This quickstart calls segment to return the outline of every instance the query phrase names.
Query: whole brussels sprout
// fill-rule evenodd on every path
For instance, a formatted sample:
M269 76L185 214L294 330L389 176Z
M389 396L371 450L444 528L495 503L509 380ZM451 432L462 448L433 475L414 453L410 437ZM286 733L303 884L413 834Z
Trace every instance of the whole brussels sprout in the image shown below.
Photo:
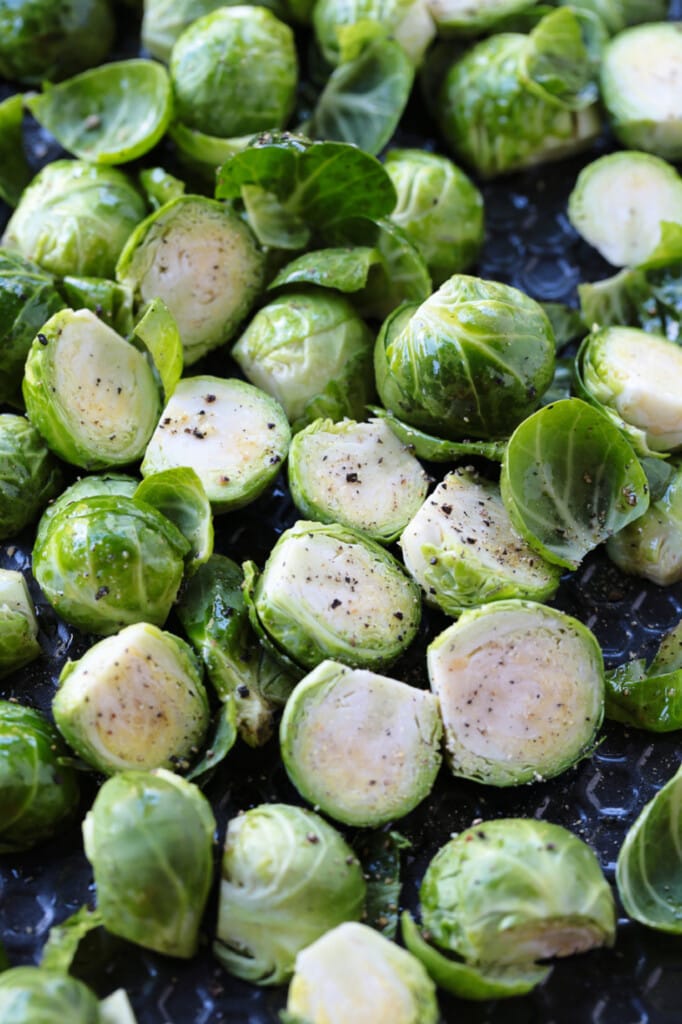
M147 212L145 201L130 178L116 168L89 164L83 161L64 159L50 163L39 172L25 191L7 226L2 243L56 275L74 275L113 278L118 257L132 229L140 222Z
M51 498L59 492L62 482L62 473L59 462L49 450L41 434L25 417L4 412L0 417L0 539L7 539L34 521Z
M101 1024L100 1004L96 996L83 982L65 973L40 967L23 966L4 971L0 976L0 1018L4 1024L60 1024L67 1020L72 1024Z
M38 641L38 625L32 600L23 574L19 571L0 569L0 678L31 662L41 654L41 647Z
M61 762L67 751L56 730L39 711L10 701L0 700L0 852L15 852L30 848L54 835L75 811L79 801L79 788L76 771ZM4 1024L6 1017L0 1014Z
M241 5L234 7L222 7L195 20L180 36L173 47L170 60L170 72L174 95L175 117L183 124L204 134L222 137L244 136L266 130L283 128L292 112L298 77L298 67L293 31L264 7Z
M79 477L76 481L59 494L45 509L38 525L35 544L42 540L53 517L68 505L89 497L111 495L124 495L131 499L140 482L132 476L121 473L102 473Z

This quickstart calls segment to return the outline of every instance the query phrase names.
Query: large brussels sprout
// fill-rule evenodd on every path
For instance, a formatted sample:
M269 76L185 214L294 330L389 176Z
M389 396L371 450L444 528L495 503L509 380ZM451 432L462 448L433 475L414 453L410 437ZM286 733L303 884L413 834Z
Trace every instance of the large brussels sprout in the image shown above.
M150 215L131 235L122 253L116 269L117 280L133 289L137 303L144 304L156 298L163 300L175 318L181 336L185 367L230 339L257 298L263 282L264 259L247 224L222 204L200 196L187 195L175 198Z
M362 826L377 826L401 817L413 810L430 792L441 762L440 744L442 729L437 702L431 693L364 669L353 669L332 661L324 661L298 684L287 701L280 729L282 759L290 779L307 800L330 816L344 823Z
M519 290L503 284L464 275L454 275L420 306L401 306L385 322L375 344L375 366L377 389L386 408L408 423L447 438L505 436L534 409L553 378L555 345L551 323L539 304Z
M25 417L4 412L0 417L0 539L7 539L34 521L51 498L59 492L62 482L62 474L58 461L49 450L40 433Z
M1 700L0 705L0 852L15 852L30 848L54 835L75 811L79 800L79 787L75 771L62 762L66 749L54 728L40 712L11 701Z
M288 991L287 1011L293 1021L304 1021L308 1024L437 1024L439 1014L434 985L426 971L415 957L368 926L347 921L333 929L298 955L294 975Z
M81 499L69 504L52 517L36 542L33 554L33 572L48 601L66 621L85 631L108 635L131 623L145 621L160 626L165 622L182 581L184 566L183 559L190 547L189 543L168 519L150 506L123 495L108 495Z
M666 586L682 581L682 465L678 464L662 496L653 502L642 516L608 539L606 549L610 558L622 571L646 578L660 586Z
M250 135L265 130L283 128L292 112L298 76L297 57L292 30L263 6L240 5L235 7L222 7L197 19L180 36L173 47L170 60L170 69L176 118L186 126L211 136L228 137Z
M366 887L361 866L341 834L314 812L286 804L272 803L255 807L228 822L222 861L216 939L213 950L221 965L232 974L258 984L273 985L288 981L293 972L296 955L332 928L346 921L357 921L364 913Z
M114 38L114 22L109 0L66 0L56 3L49 0L0 0L0 75L11 80L34 84L62 78L99 63L105 58Z
M189 958L196 952L200 922L211 885L213 869L212 847L215 821L208 801L195 785L164 769L153 772L129 771L112 776L101 788L83 823L85 853L93 868L97 895L97 908L107 931L165 955Z
M561 611L533 602L514 599L487 604L466 612L431 642L426 653L431 688L439 699L445 731L446 752L452 772L456 775L499 786L509 786L551 778L570 767L591 750L604 713L604 671L602 654L597 640L587 627Z
M0 678L31 662L41 654L41 647L38 641L38 626L33 603L23 573L14 570L0 569Z
M116 168L94 165L78 160L57 160L44 167L25 191L7 226L2 243L57 275L75 275L113 278L117 259L131 231L142 219L147 211L144 199L130 178Z
M60 1024L67 1020L72 1024L102 1024L99 1001L93 992L82 982L66 973L34 966L23 966L4 971L0 976L0 1018L4 1024Z
M345 416L361 418L373 393L371 376L372 348L372 333L345 297L331 293L297 291L284 293L261 308L235 344L232 354L249 380L277 399L283 407L295 431L320 417L338 420Z
M313 9L313 25L317 42L326 61L333 65L344 63L355 56L361 48L378 37L392 37L398 42L416 65L420 64L428 47L435 35L435 27L427 0L332 0L317 0Z
M385 165L397 192L397 202L390 218L405 231L423 256L435 285L439 286L451 275L468 269L475 262L483 241L484 231L483 197L470 178L447 158L424 150L408 149L390 149L385 158Z

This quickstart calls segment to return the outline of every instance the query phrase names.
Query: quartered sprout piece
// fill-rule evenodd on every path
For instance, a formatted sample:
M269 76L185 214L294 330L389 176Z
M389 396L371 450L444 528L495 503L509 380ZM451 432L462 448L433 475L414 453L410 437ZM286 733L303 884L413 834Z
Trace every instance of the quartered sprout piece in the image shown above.
M558 610L531 602L508 599L465 612L458 621L442 632L427 648L427 661L430 684L439 701L445 730L446 752L452 772L456 775L499 786L511 786L552 777L569 768L590 751L604 714L604 673L601 649L590 629Z
M10 413L2 413L0 417L0 540L10 538L35 521L47 503L59 493L63 479L60 464L47 445L38 429L24 417Z
M280 404L260 389L242 381L205 375L181 379L167 404L146 449L141 468L144 477L177 467L191 467L199 478L214 512L221 512L240 507L255 499L272 483L286 457L290 439L289 425Z
M24 575L19 571L0 569L0 678L31 662L41 654L41 647L38 641L38 624L32 599L29 592Z
M431 790L441 762L440 744L442 729L437 703L429 692L363 669L353 669L332 661L325 661L299 683L288 700L280 728L282 758L289 777L303 796L330 816L347 824L374 826L402 817L414 808Z
M4 1024L28 1024L33 1021L39 1021L43 1024L56 1024L67 1019L73 1024L102 1024L99 1001L94 993L81 981L64 972L31 966L21 966L4 971L0 976L0 1018Z

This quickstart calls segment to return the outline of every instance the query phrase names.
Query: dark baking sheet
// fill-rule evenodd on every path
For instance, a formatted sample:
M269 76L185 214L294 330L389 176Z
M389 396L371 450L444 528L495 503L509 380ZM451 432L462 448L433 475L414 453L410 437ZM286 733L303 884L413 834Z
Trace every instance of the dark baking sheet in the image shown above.
M570 828L592 845L612 883L616 857L626 831L645 802L673 774L682 758L682 732L658 737L607 723L595 755L553 781L505 791L457 780L443 770L429 799L396 826L413 844L404 857L403 905L416 908L418 884L428 860L449 837L478 818L513 816L542 817ZM472 1024L676 1024L682 1021L682 940L645 929L621 915L615 948L558 961L550 980L526 998L482 1004L464 1003L441 995L442 1021ZM577 282L605 277L611 270L572 230L566 216L566 200L581 166L610 143L607 138L593 153L484 186L488 235L477 271L480 276L509 282L541 300L575 302ZM211 958L210 943L216 908L215 890L205 919L203 948L190 963L164 958L96 931L83 945L74 969L102 995L125 986L141 1024L276 1024L287 990L258 989L230 977ZM94 904L92 874L82 852L78 822L54 841L24 855L3 856L0 865L0 934L13 965L38 962L49 929L85 903ZM682 619L682 584L664 589L621 575L599 551L586 559L578 572L565 574L555 604L588 624L597 635L609 666L654 650L659 637ZM2 683L0 694L48 710L60 668L67 657L78 657L89 642L59 621L30 578L31 532L0 546L0 566L26 571L37 606L45 657ZM256 752L239 743L207 788L223 836L226 821L239 810L267 800L299 801L280 764L276 740ZM247 510L216 519L216 549L239 560L249 557L262 564L277 534L297 518L282 477L273 491ZM417 685L427 685L423 649L447 620L430 613L417 643L390 673ZM32 160L36 167L58 152L36 128L29 132ZM97 791L94 777L84 785L83 814ZM400 142L430 144L421 136L409 136ZM682 17L682 0L675 2L671 16Z

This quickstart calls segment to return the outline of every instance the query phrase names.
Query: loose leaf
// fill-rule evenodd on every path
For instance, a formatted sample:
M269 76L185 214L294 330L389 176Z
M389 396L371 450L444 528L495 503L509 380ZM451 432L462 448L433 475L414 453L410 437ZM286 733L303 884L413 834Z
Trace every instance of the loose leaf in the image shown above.
M216 767L223 761L234 745L238 735L235 699L231 697L224 702L217 713L213 735L209 741L204 757L184 776L189 780L195 781L200 780L200 785L209 781Z
M18 94L6 99L0 103L0 198L13 207L17 205L24 189L30 182L33 176L25 155L22 130L23 106L23 96Z
M286 265L269 285L270 290L287 285L310 284L333 289L346 293L356 292L365 287L372 268L382 261L377 249L364 246L332 248L313 251L302 255Z
M139 339L151 356L162 383L166 400L171 396L182 374L183 364L183 351L181 338L175 319L162 299L156 298L151 301L134 327L134 338Z
M102 925L102 918L98 910L93 910L83 905L80 909L59 924L52 927L49 932L47 941L43 949L41 964L42 968L68 973L75 957L82 939L92 931Z
M201 480L192 467L176 467L149 475L140 483L134 494L134 498L154 507L171 521L191 544L190 552L186 557L189 573L209 559L213 551L214 531L211 507Z
M386 420L393 433L420 458L435 462L452 462L464 457L479 456L495 462L501 462L506 448L506 441L484 441L474 440L452 441L436 437L400 421L391 412L373 405L370 409L371 413Z
M402 885L401 874L401 851L411 846L410 842L398 832L368 831L359 832L352 845L362 865L367 886L365 904L366 915L365 922L380 932L387 938L394 940L397 932L399 899Z

